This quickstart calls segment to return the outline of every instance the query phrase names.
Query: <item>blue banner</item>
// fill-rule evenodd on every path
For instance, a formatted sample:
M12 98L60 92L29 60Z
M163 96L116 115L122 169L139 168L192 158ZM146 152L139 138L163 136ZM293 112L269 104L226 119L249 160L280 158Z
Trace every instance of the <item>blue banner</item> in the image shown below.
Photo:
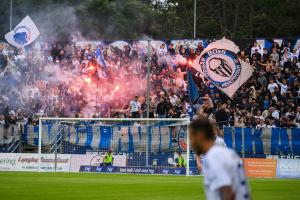
M80 168L80 172L90 172L109 173L116 173L135 174L159 174L180 175L184 175L186 174L186 170L185 168L181 168L161 167L125 167L107 166L81 166Z
M186 137L186 127L182 126L172 126L160 125L151 127L130 125L122 126L118 125L114 126L105 126L86 124L79 127L72 126L64 132L67 134L66 141L69 145L74 145L78 148L86 149L89 148L97 148L105 150L111 149L116 152L127 152L129 153L145 151L145 144L148 144L149 152L162 152L167 149L171 149L175 147L181 147L181 143L185 143ZM294 128L290 129L282 128L263 129L245 128L240 128L228 127L224 129L224 139L227 146L234 149L241 154L244 152L246 157L264 158L269 155L278 155L282 157L293 156L300 157L300 128ZM38 126L25 126L23 130L22 138L25 144L37 145L38 137ZM57 133L58 127L51 125L43 126L43 133L48 133L43 135L43 144L49 143ZM69 150L74 148L65 148Z
M286 129L288 128L274 128L270 129L266 128L262 129L246 128L237 128L229 127L224 129L224 139L228 147L235 149L240 154L244 152L246 157L254 157L258 158L261 157L263 158L269 155L292 156L300 156L300 129L298 128Z

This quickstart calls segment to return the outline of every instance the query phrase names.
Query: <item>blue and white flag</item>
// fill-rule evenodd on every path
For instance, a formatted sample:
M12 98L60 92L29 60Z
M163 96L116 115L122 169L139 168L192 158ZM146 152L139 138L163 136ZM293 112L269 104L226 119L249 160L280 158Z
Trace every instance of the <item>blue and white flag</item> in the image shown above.
M258 39L255 41L259 44L257 45L261 45L262 49L265 48L269 51L270 49L271 51L272 43L272 42L268 40L264 39Z
M100 48L97 48L96 50L95 57L96 55L96 59L99 65L101 65L106 71L107 69L103 56L101 51Z
M30 44L31 43L40 35L40 33L36 26L29 16L26 16L14 29L5 35L5 39L6 39L8 43L16 47L20 48Z
M231 98L232 98L235 93L251 76L253 72L253 68L247 63L243 61L238 59L237 53L240 51L238 46L233 42L225 38L211 43L205 48L192 65L199 72L218 88Z

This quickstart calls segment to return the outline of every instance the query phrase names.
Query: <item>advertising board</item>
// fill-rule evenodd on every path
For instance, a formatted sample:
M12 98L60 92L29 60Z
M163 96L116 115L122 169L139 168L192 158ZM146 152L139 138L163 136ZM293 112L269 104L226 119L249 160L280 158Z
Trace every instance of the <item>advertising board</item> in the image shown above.
M277 160L273 159L259 159L249 158L245 158L244 160L243 158L246 175L249 177L266 178L271 178L276 177L276 166Z
M300 178L300 160L298 159L279 159L277 162L277 173L276 173L278 178Z

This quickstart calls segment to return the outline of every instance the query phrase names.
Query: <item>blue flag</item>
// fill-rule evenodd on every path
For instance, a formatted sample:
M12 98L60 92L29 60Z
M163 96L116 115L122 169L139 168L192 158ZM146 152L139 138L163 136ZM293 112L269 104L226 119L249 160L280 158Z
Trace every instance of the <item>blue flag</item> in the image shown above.
M191 102L192 101L194 101L198 98L199 94L198 90L193 78L191 73L189 69L187 69L187 74L188 84L188 88Z
M106 71L107 69L105 62L103 58L102 53L100 49L101 48L97 48L96 53L96 59L99 65L101 65Z

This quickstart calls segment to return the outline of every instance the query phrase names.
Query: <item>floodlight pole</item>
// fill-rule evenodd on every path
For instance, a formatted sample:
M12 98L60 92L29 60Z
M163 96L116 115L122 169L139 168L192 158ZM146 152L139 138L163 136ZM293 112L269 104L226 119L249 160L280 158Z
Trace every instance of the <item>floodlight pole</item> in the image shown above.
M150 93L151 87L150 76L151 58L151 38L148 38L147 43L148 41L147 50L147 97L146 101L147 107L147 119L149 119L150 115L149 116L150 104ZM146 153L146 167L150 166L149 165L149 148L150 126L150 121L147 121L147 136Z
M13 0L10 0L10 32L12 29L12 12L13 6L12 3L13 5Z
M148 41L147 50L147 103L146 101L147 107L147 118L149 118L150 101L150 92L151 88L150 75L151 59L151 38L148 38L147 43Z
M194 39L196 39L196 15L197 17L196 13L197 15L196 9L197 5L196 1L197 3L197 0L194 0Z

